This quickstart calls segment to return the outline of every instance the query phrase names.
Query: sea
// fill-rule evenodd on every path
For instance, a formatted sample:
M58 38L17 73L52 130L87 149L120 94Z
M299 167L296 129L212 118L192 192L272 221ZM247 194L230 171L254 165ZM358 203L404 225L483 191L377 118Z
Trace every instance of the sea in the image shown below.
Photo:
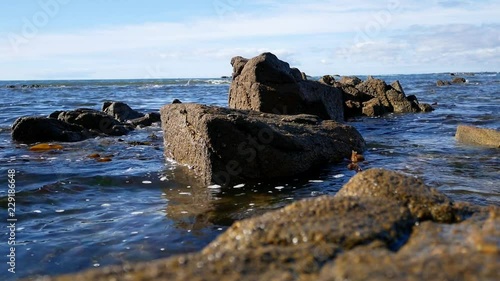
M54 111L81 108L101 109L104 101L122 101L140 112L153 112L175 100L227 107L230 79L151 79L145 80L6 81L0 81L0 161L1 165L0 212L0 280L13 280L40 275L56 275L112 265L153 260L200 250L228 228L233 222L279 208L298 200L327 194L334 195L356 172L347 169L348 161L332 164L298 177L266 182L243 183L227 188L199 186L188 170L165 157L160 124L138 129L123 137L100 137L76 143L58 143L64 149L38 152L31 151L29 146L11 141L11 125L20 116L46 116ZM434 105L435 111L428 113L406 114L391 114L378 118L360 117L346 121L361 133L368 144L362 169L385 168L416 176L455 200L482 205L500 205L500 149L465 145L457 142L454 137L458 125L463 124L500 130L500 73L469 73L461 75L467 80L466 84L437 87L436 80L452 80L450 73L434 74L375 76L389 83L399 79L407 95L416 95L420 101ZM14 178L15 210L9 209L8 185ZM90 156L95 153L109 157L112 161L100 162ZM15 250L15 274L8 271L12 257L12 246ZM9 214L15 212L15 232L10 229Z

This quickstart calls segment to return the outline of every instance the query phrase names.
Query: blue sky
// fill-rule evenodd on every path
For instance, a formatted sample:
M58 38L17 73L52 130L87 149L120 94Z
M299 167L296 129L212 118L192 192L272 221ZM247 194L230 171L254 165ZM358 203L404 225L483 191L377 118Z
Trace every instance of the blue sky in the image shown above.
M420 1L400 0L365 1L357 0L315 1L234 0L182 1L150 0L26 0L26 1L0 1L0 80L60 79L216 77L231 74L230 60L234 56L250 57L269 51L310 75L337 74L390 74L473 71L500 71L500 1L444 0L424 0Z

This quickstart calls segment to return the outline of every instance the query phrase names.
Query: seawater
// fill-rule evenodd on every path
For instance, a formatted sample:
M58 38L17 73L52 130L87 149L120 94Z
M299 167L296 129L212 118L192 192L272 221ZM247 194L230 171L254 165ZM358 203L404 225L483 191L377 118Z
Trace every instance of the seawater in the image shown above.
M244 183L226 189L199 187L184 169L163 158L162 129L158 126L139 129L123 137L96 138L77 143L62 143L64 150L45 152L31 152L28 146L12 142L10 136L12 123L20 116L45 116L56 110L69 110L83 107L100 109L104 101L121 101L142 112L156 111L176 98L188 102L226 106L230 80L224 79L163 79L155 80L0 81L0 160L4 186L0 189L2 242L0 280L10 280L40 274L54 275L127 262L147 261L200 250L235 221L278 208L300 199L335 193L355 174L346 168L348 162L330 165L302 176L277 181ZM500 149L469 146L455 142L454 135L458 124L465 124L500 129L499 73L477 73L465 76L467 84L436 87L436 79L451 80L450 74L435 74L376 76L389 82L399 79L407 95L415 94L420 102L435 103L435 112L414 114L393 114L376 118L360 117L348 121L359 130L368 143L363 169L376 167L396 170L419 177L455 200L484 205L500 205ZM7 182L7 169L16 169L16 215L18 219L16 238L16 276L7 272ZM112 162L100 163L87 156L93 153L112 156ZM38 88L21 87L38 83Z

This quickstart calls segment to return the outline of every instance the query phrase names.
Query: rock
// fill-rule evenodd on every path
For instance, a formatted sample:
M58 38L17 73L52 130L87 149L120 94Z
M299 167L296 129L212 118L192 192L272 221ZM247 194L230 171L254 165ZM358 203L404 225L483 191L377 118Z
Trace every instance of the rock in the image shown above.
M264 53L249 60L237 56L231 60L233 67L233 81L230 88L229 99L229 107L236 109L243 109L278 114L310 114L317 115L324 119L340 121L344 119L342 95L338 89L313 81L308 81L304 74L295 68L290 68L289 64L280 60L274 55L270 53Z
M94 269L81 273L56 277L44 277L44 281L117 280L203 280L211 281L240 280L443 280L496 280L500 263L500 207L476 207L465 204L454 204L446 197L413 177L394 172L377 169L359 173L335 196L324 196L298 201L280 209L262 215L236 222L200 252L176 256L163 260ZM442 218L455 218L458 213L466 214L458 224L454 219L442 224Z
M231 61L231 65L233 66L233 72L232 77L233 79L240 75L244 67L248 61L249 60L240 56L236 56L238 57L233 57Z
M167 157L173 159L182 164L189 165L204 184L214 183L225 185L234 182L240 183L252 179L267 179L291 176L305 172L321 164L339 161L350 155L352 150L363 151L365 144L360 134L352 127L329 120L321 121L317 116L309 115L290 116L238 110L194 104L173 104L162 107L161 112L162 127L164 132L165 153Z
M434 111L434 109L431 105L424 103L420 104L418 104L419 107L421 112L430 112Z
M361 83L362 83L362 80L359 78L355 76L345 76L341 77L340 83L344 85L356 86Z
M135 119L129 120L128 122L134 126L151 126L153 123L160 122L161 118L160 119L160 114L157 112L150 112L152 113L148 113L143 117L142 117Z
M471 126L459 125L457 129L455 137L458 141L462 143L476 145L494 147L500 148L500 131L492 129L480 128Z
M127 134L132 129L111 116L105 113L96 110L90 109L81 108L71 111L56 111L49 116L54 117L57 115L57 119L68 123L78 125L86 129L94 131L102 134L114 136L119 136Z
M386 112L392 112L393 108L386 96L385 92L392 88L386 84L383 80L379 79L375 79L371 78L357 85L356 88L361 92L371 96L371 97L378 98L383 106Z
M84 140L94 135L80 126L64 122L60 120L44 117L21 117L15 121L12 127L12 140L23 143L49 142L53 141L66 142L75 142Z
M440 87L443 86L451 85L452 84L448 81L438 80L436 83L436 85Z
M453 79L451 83L454 84L462 84L466 83L466 79L461 77L457 77Z
M318 280L324 281L329 280L447 280L498 280L498 269L500 265L500 227L500 215L499 208L493 208L489 215L481 214L459 224L440 224L433 222L425 222L415 228L407 244L402 247L398 252L392 252L386 249L372 249L368 247L360 247L339 256L336 260L323 268Z
M129 120L140 118L145 116L141 113L132 109L131 107L126 104L122 102L115 102L107 101L103 103L102 111L105 113L109 115L122 122Z
M326 85L333 86L335 83L335 78L333 76L329 75L325 75L317 82L319 82Z
M378 98L374 98L369 101L362 104L362 114L366 116L374 117L376 116L380 116L386 113L386 110L384 106L383 106Z
M174 104L183 103L178 99L174 99L172 102L172 104Z
M347 100L345 103L345 109L344 107L345 117L348 118L349 118L362 115L362 104L359 102L354 101L350 100Z
M421 111L417 100L410 101L405 95L404 92L400 92L395 90L396 89L390 89L385 93L387 98L393 109L394 114L395 113L414 113L419 112Z
M409 209L413 216L419 220L432 220L442 222L454 222L457 220L454 216L451 202L447 197L436 190L428 187L420 180L414 177L406 176L396 172L379 169L370 169L354 177L337 193L336 197L359 197L380 198L388 200L397 201L403 204Z

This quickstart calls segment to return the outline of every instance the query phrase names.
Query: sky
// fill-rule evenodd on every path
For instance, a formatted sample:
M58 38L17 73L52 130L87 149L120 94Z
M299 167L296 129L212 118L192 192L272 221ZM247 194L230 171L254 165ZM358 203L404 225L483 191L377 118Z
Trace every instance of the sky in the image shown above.
M251 57L270 51L291 65L312 76L328 74L355 75L409 74L416 73L500 71L500 0L476 0L373 0L298 1L252 0L193 0L187 1L141 0L26 0L24 1L0 1L0 80L101 79L216 77L232 75L231 58L235 56Z

